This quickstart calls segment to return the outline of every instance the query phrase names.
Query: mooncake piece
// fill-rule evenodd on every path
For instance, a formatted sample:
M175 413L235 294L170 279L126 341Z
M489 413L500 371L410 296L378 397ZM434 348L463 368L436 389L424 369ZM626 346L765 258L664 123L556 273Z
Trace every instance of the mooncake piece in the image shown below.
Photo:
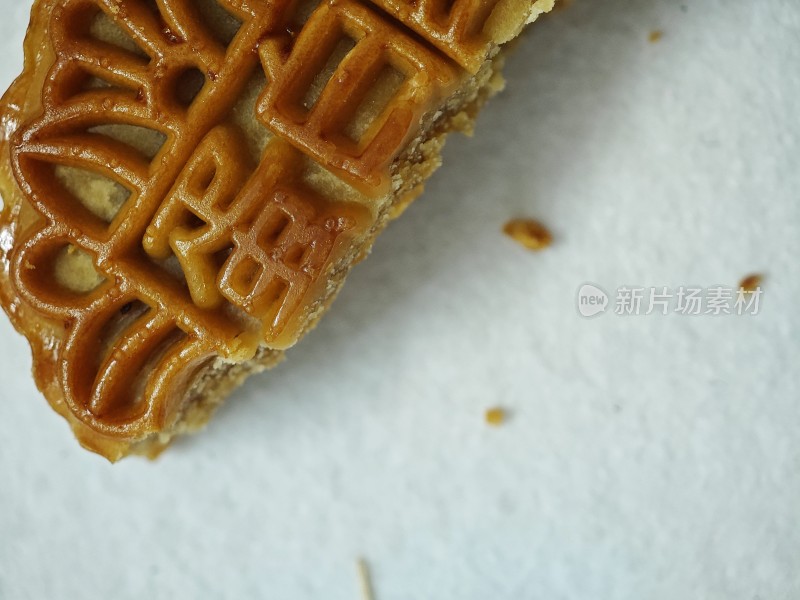
M481 104L501 87L502 46L554 3L550 0L36 0L25 44L25 69L2 99L0 258L0 299L14 326L31 342L35 381L54 409L67 419L81 445L114 461L129 454L157 455L176 435L202 427L222 399L249 375L279 363L285 351L311 329L334 298L350 268L367 254L376 235L414 199L437 166L447 132L468 131Z

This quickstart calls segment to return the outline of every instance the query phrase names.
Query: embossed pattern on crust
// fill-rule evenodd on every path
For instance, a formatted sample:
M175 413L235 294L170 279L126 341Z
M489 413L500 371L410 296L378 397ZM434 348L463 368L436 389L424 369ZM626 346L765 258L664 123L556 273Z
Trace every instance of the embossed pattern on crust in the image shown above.
M393 163L426 122L485 59L491 41L480 33L496 0L456 0L445 15L429 0L399 8L405 0L301 2L147 0L39 0L29 38L42 41L53 63L39 65L20 85L42 82L38 108L24 107L12 129L11 102L7 100L8 159L21 200L4 206L5 233L14 239L3 255L10 288L3 300L10 315L36 314L36 324L18 317L14 323L31 339L35 364L54 366L37 378L52 404L81 428L83 443L113 459L126 450L106 450L111 443L133 443L173 428L184 412L187 390L216 361L246 362L260 349L288 348L307 329L331 272L353 263L353 253L374 230L378 203L393 193ZM255 85L252 103L244 102Z
M371 0L377 5L409 26L466 69L475 72L484 61L491 45L492 39L483 29L499 0Z

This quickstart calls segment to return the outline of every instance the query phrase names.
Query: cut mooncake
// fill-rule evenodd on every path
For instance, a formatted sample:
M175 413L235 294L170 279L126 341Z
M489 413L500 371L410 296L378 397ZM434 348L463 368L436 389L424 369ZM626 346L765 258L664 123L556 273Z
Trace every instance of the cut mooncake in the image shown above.
M31 342L35 381L54 409L67 419L81 444L113 461L132 453L155 456L177 435L201 427L226 395L252 373L271 367L314 325L333 300L350 268L367 254L378 232L422 191L425 180L437 168L446 134L469 130L480 106L501 87L502 46L553 4L553 0L37 0L26 39L24 71L3 97L0 175L3 209L0 221L0 298L13 324Z

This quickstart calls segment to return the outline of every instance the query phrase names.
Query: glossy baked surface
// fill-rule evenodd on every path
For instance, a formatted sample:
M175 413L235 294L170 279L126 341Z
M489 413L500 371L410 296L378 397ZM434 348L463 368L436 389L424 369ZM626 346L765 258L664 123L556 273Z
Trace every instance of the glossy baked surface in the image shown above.
M51 402L72 421L83 444L114 458L127 451L118 447L169 431L184 417L188 393L208 371L289 347L313 324L339 287L330 274L344 272L362 255L392 206L409 200L422 189L418 181L410 190L397 160L443 122L446 103L468 103L457 95L472 86L497 41L520 29L535 10L532 3L458 1L452 4L339 1L319 2L158 1L42 0L36 4L27 40L26 70L4 98L4 207L3 220L4 303L16 326L31 340L37 381Z

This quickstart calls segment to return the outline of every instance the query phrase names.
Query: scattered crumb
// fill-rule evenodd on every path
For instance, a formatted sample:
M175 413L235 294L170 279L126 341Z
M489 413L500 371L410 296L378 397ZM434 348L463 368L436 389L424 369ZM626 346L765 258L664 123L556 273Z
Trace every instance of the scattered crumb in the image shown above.
M364 558L358 558L357 563L358 578L362 596L362 600L374 600L374 595L369 566Z
M651 43L656 43L660 41L663 37L664 33L662 30L652 30L648 36L648 41Z
M760 274L751 274L741 280L739 286L742 291L752 293L759 287L764 277Z
M499 426L503 424L507 419L507 415L506 411L502 408L498 407L492 407L494 408L487 409L485 415L485 419L487 423L492 426Z
M552 242L552 236L548 229L538 221L530 219L515 219L507 222L503 229L504 233L526 248L535 251L539 251L550 246Z

